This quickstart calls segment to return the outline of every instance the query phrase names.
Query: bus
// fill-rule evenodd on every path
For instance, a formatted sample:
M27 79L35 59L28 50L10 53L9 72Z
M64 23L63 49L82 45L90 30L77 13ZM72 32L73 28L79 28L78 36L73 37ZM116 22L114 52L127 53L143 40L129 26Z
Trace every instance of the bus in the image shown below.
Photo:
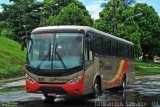
M69 95L73 96L82 95L86 95L90 94L95 98L97 98L103 90L117 87L122 90L124 89L127 84L131 84L134 80L134 74L135 76L134 67L134 44L131 42L109 34L95 29L91 27L85 26L49 26L47 27L41 27L37 28L32 31L30 36L24 36L22 39L22 45L21 50L23 51L25 46L27 46L26 69L26 91L29 93L38 93L43 94L47 99L54 98L58 95Z

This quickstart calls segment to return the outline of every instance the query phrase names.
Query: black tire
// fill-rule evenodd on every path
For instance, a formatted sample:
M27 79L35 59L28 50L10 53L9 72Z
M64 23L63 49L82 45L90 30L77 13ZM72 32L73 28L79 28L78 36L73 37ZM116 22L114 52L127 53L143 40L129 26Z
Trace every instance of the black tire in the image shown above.
M92 94L93 98L98 98L101 94L101 89L100 80L99 82L97 78L96 80L93 87L93 93Z
M55 101L53 100L57 97L53 96L49 96L46 94L44 94L45 100L46 101Z
M126 76L124 76L121 84L119 87L119 89L123 91L125 89L126 83Z

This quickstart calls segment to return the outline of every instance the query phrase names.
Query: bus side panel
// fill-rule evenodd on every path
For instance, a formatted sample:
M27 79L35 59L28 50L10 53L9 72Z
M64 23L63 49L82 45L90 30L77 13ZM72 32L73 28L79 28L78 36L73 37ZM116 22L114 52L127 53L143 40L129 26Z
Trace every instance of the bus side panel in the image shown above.
M84 94L88 94L92 92L92 87L93 83L92 85L93 81L93 72L94 72L93 68L93 64L85 70L84 79Z
M96 76L99 75L99 61L98 57L94 57L94 60L93 65L92 65L86 70L85 71L85 75L84 78L85 76L84 82L85 80L85 84L84 93L87 94L94 92L93 91L93 86Z
M135 78L135 70L134 61L132 60L129 61L128 69L126 73L126 81L127 85L132 84L134 82Z
M117 76L116 76L118 72L119 67L121 60L122 59L115 59L117 58L113 59L115 58L100 57L99 60L100 66L99 70L100 68L100 73L102 76L102 89L110 88L115 87L115 82L118 83L115 78L117 78ZM113 82L114 84L114 85L112 84Z
M126 74L127 84L129 84L133 82L134 80L134 64L132 60L125 60L118 58L120 59L116 58L101 58L103 57L99 58L100 68L100 74L101 74L103 78L102 79L102 89L107 88L111 88L116 87L120 85L121 85L121 83L123 79L124 74Z

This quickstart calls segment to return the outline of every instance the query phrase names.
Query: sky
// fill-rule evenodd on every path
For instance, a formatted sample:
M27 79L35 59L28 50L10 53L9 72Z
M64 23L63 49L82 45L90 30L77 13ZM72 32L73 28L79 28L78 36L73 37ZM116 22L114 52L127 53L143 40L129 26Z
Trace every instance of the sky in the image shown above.
M107 0L106 1L102 0L78 0L80 1L85 5L90 14L91 14L92 18L97 19L99 18L99 12L103 10L102 9L100 6L101 4L106 2ZM146 3L150 6L154 6L153 7L160 17L160 0L136 0L137 3ZM5 4L9 4L9 0L0 0L0 4L5 3ZM0 5L0 12L3 10ZM42 0L36 0L39 1L44 1Z

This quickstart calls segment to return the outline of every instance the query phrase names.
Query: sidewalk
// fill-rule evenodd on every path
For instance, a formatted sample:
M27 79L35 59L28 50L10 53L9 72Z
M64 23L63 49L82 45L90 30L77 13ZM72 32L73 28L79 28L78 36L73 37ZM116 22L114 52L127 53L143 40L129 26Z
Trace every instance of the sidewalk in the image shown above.
M0 89L9 88L14 87L18 87L26 85L25 84L25 80L24 79L22 80L15 81L13 82L5 83L1 85L0 84Z

